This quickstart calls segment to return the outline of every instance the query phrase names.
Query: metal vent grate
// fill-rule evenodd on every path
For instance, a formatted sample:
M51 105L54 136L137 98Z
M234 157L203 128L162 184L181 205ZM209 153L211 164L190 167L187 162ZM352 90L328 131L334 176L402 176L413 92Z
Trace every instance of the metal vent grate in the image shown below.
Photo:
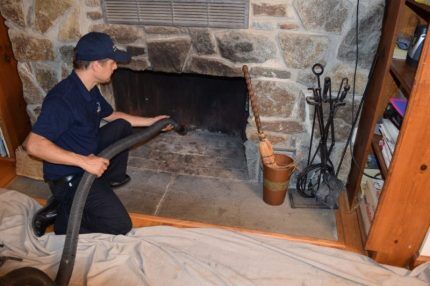
M248 28L249 0L104 0L102 6L106 23L141 25L191 26L198 27L231 28Z

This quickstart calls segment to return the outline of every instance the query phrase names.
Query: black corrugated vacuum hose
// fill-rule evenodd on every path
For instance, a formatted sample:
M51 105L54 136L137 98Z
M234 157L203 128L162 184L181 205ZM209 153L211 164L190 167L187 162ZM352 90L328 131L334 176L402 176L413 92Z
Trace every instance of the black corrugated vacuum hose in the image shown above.
M17 269L0 278L0 286L19 286L24 285L35 286L68 285L73 271L76 254L79 233L84 206L90 189L95 179L95 175L85 172L79 184L74 197L71 209L65 241L62 256L56 278L54 282L43 272L35 268L27 267ZM145 143L160 133L163 129L169 125L173 126L174 130L181 135L185 135L187 131L184 127L179 125L171 119L162 119L149 127L122 139L111 145L97 155L110 160L116 155L138 143Z
M86 172L83 176L77 188L71 209L63 252L58 272L54 284L60 286L68 284L73 271L79 233L84 206L90 189L96 176ZM159 121L142 131L133 134L116 142L102 151L98 156L105 158L109 160L121 152L129 148L138 143L144 143L148 141L158 134L163 129L168 125L172 125L174 130L180 134L184 135L186 132L185 128L179 125L171 119L164 119Z
M79 233L84 206L90 189L95 179L95 175L85 172L76 191L72 204L62 256L56 278L54 282L43 272L35 268L27 267L17 269L0 278L0 286L19 286L23 285L34 286L68 285L73 271L76 254ZM103 150L98 156L111 160L114 156L138 143L145 143L160 133L163 129L169 125L173 126L174 130L181 135L185 135L187 131L184 127L179 125L171 119L162 119L149 127L120 140Z

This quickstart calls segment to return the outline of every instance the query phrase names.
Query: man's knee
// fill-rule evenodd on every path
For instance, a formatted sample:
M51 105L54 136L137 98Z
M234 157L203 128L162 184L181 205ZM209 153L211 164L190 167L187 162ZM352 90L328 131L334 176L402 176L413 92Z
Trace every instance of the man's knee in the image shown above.
M117 128L122 131L122 134L129 135L132 133L132 128L131 124L127 121L123 119L117 119L113 121L110 123L116 126L116 128Z
M127 220L127 222L125 223L121 232L121 234L125 234L124 235L131 231L132 227L132 223L130 218L128 215Z
M128 233L132 228L132 223L130 218L128 214L116 222L114 226L112 226L111 230L111 234L119 235L120 234L124 235Z

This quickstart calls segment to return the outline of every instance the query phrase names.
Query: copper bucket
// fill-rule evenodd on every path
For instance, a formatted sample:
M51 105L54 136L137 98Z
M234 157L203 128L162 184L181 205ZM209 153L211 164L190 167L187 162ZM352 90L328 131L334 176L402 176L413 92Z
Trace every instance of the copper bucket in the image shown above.
M294 160L290 157L284 154L275 154L275 161L278 166L277 168L270 167L263 164L263 175L264 179L263 186L263 199L267 204L272 205L281 205L284 201L286 195L290 177L294 171L295 167Z

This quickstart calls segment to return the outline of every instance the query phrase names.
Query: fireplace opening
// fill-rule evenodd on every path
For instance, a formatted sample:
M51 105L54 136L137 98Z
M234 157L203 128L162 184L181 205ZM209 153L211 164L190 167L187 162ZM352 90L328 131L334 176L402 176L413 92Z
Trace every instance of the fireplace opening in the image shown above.
M164 133L147 143L130 150L129 165L137 170L175 173L192 178L196 176L201 177L247 181L252 180L248 172L248 163L245 155L246 125L249 114L248 107L246 85L243 78L233 78L188 74L175 74L147 71L135 71L121 68L116 71L112 79L113 91L117 110L136 115L150 117L162 114L170 115L175 121L186 126L189 131L187 135L181 136L173 132Z
M192 130L196 129L222 133L239 137L246 141L245 131L248 115L248 106L246 88L243 78L234 78L189 74L175 74L147 71L135 71L128 69L120 68L114 74L112 81L117 110L148 117L163 114L170 115L172 119Z

